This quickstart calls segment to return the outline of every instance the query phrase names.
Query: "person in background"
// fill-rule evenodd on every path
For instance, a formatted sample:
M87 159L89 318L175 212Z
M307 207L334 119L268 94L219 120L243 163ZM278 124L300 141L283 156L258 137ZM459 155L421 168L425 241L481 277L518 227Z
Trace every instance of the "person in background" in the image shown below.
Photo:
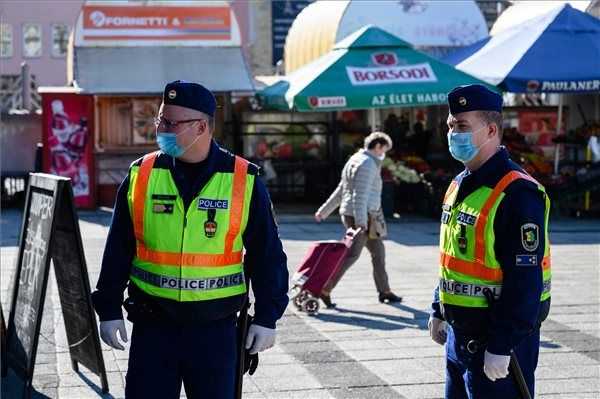
M327 200L315 213L315 221L320 222L326 218L338 207L342 222L346 229L362 229L355 238L347 256L339 270L324 287L322 291L321 299L328 308L335 307L330 294L345 273L358 259L365 245L371 254L373 267L373 276L378 295L378 299L381 303L388 302L399 302L403 299L391 291L385 266L385 248L382 238L370 238L368 232L370 216L376 215L381 212L381 193L382 189L381 166L386 154L392 147L392 140L387 134L380 132L375 132L364 138L364 147L351 156L343 168L341 178L337 187Z

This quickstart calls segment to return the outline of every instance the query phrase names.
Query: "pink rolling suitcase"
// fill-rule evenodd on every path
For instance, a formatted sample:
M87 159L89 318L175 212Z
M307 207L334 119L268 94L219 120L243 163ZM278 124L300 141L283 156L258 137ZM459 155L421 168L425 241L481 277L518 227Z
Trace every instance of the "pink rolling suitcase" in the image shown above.
M347 255L354 238L361 230L348 229L343 240L339 241L318 241L313 244L304 258L292 279L293 303L299 310L304 311L311 315L317 314L320 306L319 299L322 289L326 284L337 272Z

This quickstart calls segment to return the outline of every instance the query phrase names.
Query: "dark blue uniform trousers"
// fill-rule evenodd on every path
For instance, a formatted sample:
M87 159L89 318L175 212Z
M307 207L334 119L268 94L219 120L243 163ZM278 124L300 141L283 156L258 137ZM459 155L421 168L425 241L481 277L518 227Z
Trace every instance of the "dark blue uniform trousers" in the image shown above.
M188 398L232 399L234 395L235 374L237 353L235 319L232 317L205 325L179 326L163 324L135 323L133 327L125 393L127 399L150 398L179 399L182 381Z
M483 372L485 347L480 348L475 354L471 354L466 347L468 342L472 337L460 335L449 326L446 348L446 399L518 399L520 395L514 379L511 373L505 378L491 382ZM534 395L534 373L537 365L539 350L540 333L538 328L528 336L514 349L524 376L532 396Z

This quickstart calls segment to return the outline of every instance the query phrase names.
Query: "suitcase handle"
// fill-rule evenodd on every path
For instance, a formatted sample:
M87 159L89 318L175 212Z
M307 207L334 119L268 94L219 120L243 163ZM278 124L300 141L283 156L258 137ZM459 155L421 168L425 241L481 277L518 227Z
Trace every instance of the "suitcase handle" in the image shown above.
M345 245L349 248L352 244L353 241L356 236L362 232L361 228L354 229L352 228L348 228L345 234L343 241Z

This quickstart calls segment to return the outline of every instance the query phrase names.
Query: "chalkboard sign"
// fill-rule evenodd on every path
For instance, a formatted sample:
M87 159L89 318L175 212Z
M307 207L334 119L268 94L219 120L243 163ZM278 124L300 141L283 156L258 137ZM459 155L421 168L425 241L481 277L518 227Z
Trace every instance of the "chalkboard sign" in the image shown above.
M49 270L50 260L53 260L73 368L78 372L78 362L100 376L103 392L108 392L106 374L94 315L91 303L89 282L81 238L73 203L73 195L69 179L47 174L30 174L14 282L11 309L9 317L7 337L7 355L8 365L25 383L25 396L30 393Z

